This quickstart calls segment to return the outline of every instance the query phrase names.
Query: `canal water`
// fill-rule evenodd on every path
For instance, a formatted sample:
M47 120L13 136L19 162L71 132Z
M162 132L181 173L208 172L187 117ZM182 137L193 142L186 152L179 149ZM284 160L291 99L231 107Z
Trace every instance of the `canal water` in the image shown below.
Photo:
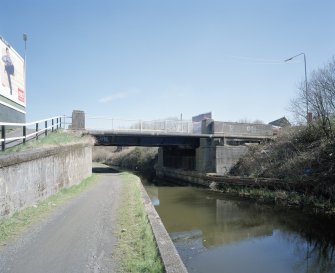
M147 185L146 189L154 205L173 241L185 265L190 273L311 273L317 272L328 273L335 273L335 220L325 217L308 215L299 210L261 204L254 201L244 200L224 194L201 188L187 187L159 187Z

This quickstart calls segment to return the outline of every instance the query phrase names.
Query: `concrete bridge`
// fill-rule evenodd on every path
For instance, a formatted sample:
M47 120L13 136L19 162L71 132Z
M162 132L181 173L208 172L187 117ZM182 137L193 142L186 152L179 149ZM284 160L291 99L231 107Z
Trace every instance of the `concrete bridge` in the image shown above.
M272 125L239 123L215 121L211 119L206 119L199 123L194 123L186 121L132 121L127 129L125 126L115 127L115 119L111 119L113 128L109 129L85 129L85 114L81 111L74 111L72 118L72 129L84 129L87 134L92 135L96 140L95 146L132 146L159 147L157 172L163 171L164 167L180 169L205 173L212 173L223 174L227 173L240 157L247 152L247 146L273 137Z

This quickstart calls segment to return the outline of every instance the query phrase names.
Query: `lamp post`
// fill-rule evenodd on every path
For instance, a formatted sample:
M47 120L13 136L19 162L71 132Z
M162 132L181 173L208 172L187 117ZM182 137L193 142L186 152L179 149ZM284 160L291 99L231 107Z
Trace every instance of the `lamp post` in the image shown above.
M308 92L307 75L306 60L306 56L303 52L296 55L285 60L285 62L291 61L293 59L301 55L305 56L304 57L304 63L305 79L305 84L306 100L306 108L307 113L306 118L308 124L310 122L309 117L309 109Z

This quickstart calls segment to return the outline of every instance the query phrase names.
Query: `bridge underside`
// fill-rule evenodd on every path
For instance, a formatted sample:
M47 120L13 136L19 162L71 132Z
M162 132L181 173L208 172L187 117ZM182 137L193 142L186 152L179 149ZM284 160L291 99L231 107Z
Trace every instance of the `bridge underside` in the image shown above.
M156 147L160 147L173 146L185 148L194 149L200 146L200 136L174 135L163 135L141 134L106 134L90 133L96 139L95 146L135 146Z

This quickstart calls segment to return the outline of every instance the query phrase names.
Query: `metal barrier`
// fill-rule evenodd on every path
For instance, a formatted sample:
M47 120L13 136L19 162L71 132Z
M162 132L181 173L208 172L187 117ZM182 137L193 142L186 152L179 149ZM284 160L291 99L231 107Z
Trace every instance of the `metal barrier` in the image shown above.
M47 135L49 130L53 131L66 126L65 116L58 116L42 120L32 122L28 123L10 123L0 122L1 134L1 140L0 138L1 146L1 150L5 151L7 145L11 143L11 147L24 143L23 144L32 139L38 139L41 134ZM19 133L16 129L22 127L22 133Z
M153 120L149 121L145 120L136 120L115 118L105 117L92 116L86 115L86 128L96 130L126 131L139 132L154 132L175 133L192 134L197 133L201 133L194 130L201 130L201 123L196 123L191 121L171 120Z

